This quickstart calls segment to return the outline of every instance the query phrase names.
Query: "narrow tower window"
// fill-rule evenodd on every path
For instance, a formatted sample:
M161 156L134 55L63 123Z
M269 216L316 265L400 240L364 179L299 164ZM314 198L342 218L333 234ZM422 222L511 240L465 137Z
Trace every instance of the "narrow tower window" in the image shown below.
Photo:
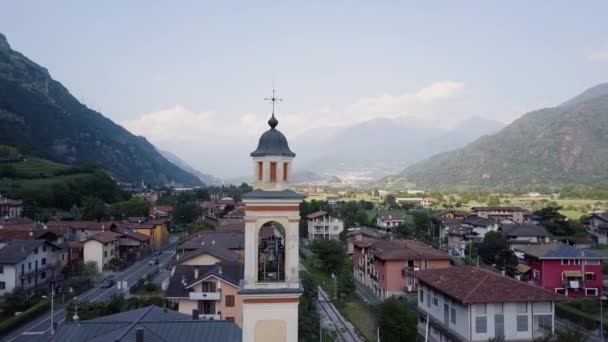
M289 164L288 163L284 163L283 176L283 181L287 181L288 179L288 168Z
M258 180L261 181L263 180L263 164L262 162L258 162L257 167Z
M271 162L270 167L270 181L272 182L276 182L277 180L277 163L275 162Z

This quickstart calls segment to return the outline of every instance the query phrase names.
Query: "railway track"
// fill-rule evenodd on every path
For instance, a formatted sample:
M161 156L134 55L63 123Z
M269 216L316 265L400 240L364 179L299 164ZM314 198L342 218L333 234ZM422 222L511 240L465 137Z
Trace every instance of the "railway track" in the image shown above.
M339 341L344 342L361 342L361 339L355 334L351 331L341 315L337 310L331 303L327 295L323 291L319 286L318 291L318 295L319 305L328 317L336 329L335 329L339 336Z

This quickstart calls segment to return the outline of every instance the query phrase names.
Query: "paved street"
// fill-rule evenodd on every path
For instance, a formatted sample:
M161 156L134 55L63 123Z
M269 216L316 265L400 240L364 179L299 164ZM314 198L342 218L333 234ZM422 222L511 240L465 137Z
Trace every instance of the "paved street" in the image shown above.
M1 342L24 342L47 341L50 337L51 315L50 310L42 316L24 325L7 335L2 337ZM157 256L151 255L133 265L124 271L115 274L113 278L117 281L127 281L129 286L136 282L140 278L144 276L159 265L149 265L149 261ZM115 286L110 288L100 288L98 283L95 287L78 296L79 301L95 302L108 300L112 295L117 294L122 291ZM166 247L158 258L162 267L173 255L170 251L177 246L175 242ZM65 320L66 311L63 305L55 306L54 320L60 326Z

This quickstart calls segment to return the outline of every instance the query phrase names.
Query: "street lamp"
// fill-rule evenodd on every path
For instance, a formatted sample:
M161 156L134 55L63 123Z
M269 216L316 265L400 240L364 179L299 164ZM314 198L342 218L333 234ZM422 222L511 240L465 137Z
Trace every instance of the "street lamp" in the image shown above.
M51 309L50 326L51 324L50 332L51 336L53 336L55 331L54 326L54 295L55 293L54 288L54 284L51 284L51 292L50 296L51 302ZM42 298L47 299L48 299L48 296L42 296Z
M334 298L337 298L337 278L335 274L333 273L332 272L331 276L334 282Z
M603 323L603 301L608 298L604 296L602 295L604 294L600 294L600 341L603 342L604 342Z

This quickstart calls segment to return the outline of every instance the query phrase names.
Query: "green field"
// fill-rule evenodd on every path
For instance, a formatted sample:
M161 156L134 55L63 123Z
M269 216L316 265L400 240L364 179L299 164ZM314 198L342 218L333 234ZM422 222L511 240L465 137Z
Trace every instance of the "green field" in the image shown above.
M65 170L69 168L70 166L53 162L48 160L37 158L29 157L22 160L24 161L7 163L4 165L9 165L14 166L17 171L18 177L32 177L37 176L43 174L51 174L55 172Z

